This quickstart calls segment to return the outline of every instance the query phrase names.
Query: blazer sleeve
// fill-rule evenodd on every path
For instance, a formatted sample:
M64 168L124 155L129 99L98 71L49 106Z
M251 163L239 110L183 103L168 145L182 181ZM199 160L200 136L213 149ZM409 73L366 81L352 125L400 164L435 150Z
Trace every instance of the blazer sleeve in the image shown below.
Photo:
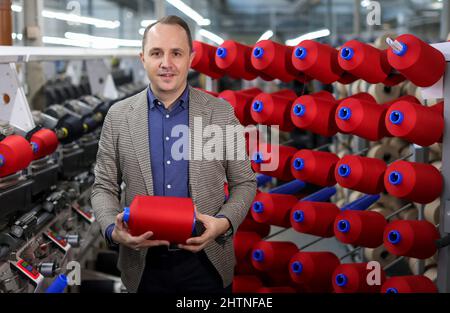
M226 173L229 191L229 197L216 216L219 215L224 216L230 221L233 232L236 232L239 226L246 216L256 194L256 190L257 186L256 181L256 177L251 167L251 163L245 150L245 139L243 131L237 137L236 144L232 147L227 147L225 144L226 149L234 149L232 154L228 150L225 155L244 156L246 158L226 159ZM228 125L238 126L242 127L237 119L231 106L232 105L227 104Z
M91 201L92 206L96 219L100 225L103 236L108 226L115 223L115 219L120 210L121 177L122 177L120 166L116 141L114 133L112 118L113 111L110 109L105 118L99 143L95 168L94 167L95 180L92 188Z

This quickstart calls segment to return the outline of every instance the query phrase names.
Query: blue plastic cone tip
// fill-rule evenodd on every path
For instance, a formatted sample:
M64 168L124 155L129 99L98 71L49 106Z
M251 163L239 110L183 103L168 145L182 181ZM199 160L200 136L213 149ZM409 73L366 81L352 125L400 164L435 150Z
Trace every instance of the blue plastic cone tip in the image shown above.
M343 47L340 54L343 59L348 61L352 59L354 55L354 50L352 48L348 47Z
M220 47L218 48L216 53L218 57L223 59L224 58L227 56L227 49L223 47Z
M298 275L302 273L303 267L302 263L298 261L296 261L292 263L291 268L294 273Z
M388 288L387 287L386 294L396 293L399 293L397 289L392 287Z
M398 56L404 56L406 53L408 49L408 47L405 43L397 41L401 44L402 48L400 51L398 51L394 49L393 50L394 54L396 54Z
M264 204L261 202L259 201L257 201L253 203L253 208L252 208L255 213L262 213L264 210Z
M262 111L264 106L262 101L258 100L257 100L253 102L252 107L253 111L258 112L258 113Z
M306 109L304 105L299 103L298 103L294 106L293 110L294 114L299 117L300 117L304 116L305 112L305 108Z
M297 210L293 212L293 218L295 222L300 223L304 221L304 212L300 210Z
M293 163L294 169L298 171L303 170L305 165L304 159L300 158L296 158Z
M349 165L345 164L341 164L338 168L338 174L342 177L348 177L351 173L351 169Z
M297 47L295 50L295 57L301 60L304 60L306 58L307 54L307 50L303 47Z
M388 233L388 241L393 244L398 244L401 240L401 236L399 232L395 230L393 230Z
M348 107L341 107L338 112L338 118L342 120L349 120L351 118L352 114L352 112L350 108Z
M264 54L264 49L261 47L255 47L253 51L253 56L258 59L262 58Z
M123 218L123 222L128 223L129 221L130 213L130 209L129 207L125 207L123 212L124 212Z
M263 162L263 156L261 152L255 152L252 159L255 163L259 164Z
M398 125L402 123L404 119L404 115L401 111L395 110L391 112L389 116L389 121L393 124Z
M344 220L339 220L337 224L337 227L340 232L345 233L349 232L350 228L350 224L348 220L342 219Z
M335 280L336 284L340 287L345 287L343 286L347 285L348 279L346 275L341 273L341 274L336 275Z
M263 250L259 249L258 249L253 252L253 259L258 262L262 262L264 259L264 254Z
M388 179L389 183L393 184L391 185L397 185L402 183L403 177L401 173L397 171L394 171L389 174Z

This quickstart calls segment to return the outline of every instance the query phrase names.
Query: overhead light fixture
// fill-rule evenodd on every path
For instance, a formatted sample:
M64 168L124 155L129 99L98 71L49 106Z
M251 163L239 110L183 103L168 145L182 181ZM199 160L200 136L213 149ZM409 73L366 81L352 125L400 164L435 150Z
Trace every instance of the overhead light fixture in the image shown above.
M211 32L204 29L200 29L198 34L220 45L224 42L224 39L223 39L217 35Z
M168 3L172 5L186 15L196 22L199 26L207 26L211 24L211 21L208 19L206 19L193 9L182 1L180 0L166 0Z
M11 36L14 41L16 39L20 41L23 39L23 34L19 33L12 33Z
M142 37L144 35L145 29L146 28L141 28L139 29L139 33Z
M274 34L272 30L267 30L266 32L261 35L261 37L256 41L258 42L263 40L267 40L271 38Z
M69 46L82 47L87 48L91 47L90 43L86 41L82 41L67 39L68 38L55 37L43 36L42 39L43 43L47 44L51 44Z
M120 21L114 20L107 20L89 17L79 15L71 13L67 13L58 11L46 10L42 10L41 14L45 18L61 20L69 22L84 24L92 25L98 28L104 28L115 29L120 27ZM14 4L10 6L13 12L22 12L23 8L19 5Z
M329 36L331 33L329 29L324 29L320 30L308 33L300 36L294 39L287 40L286 39L285 44L289 46L294 46L298 45L301 41L306 40L311 40L324 37Z
M145 28L150 25L156 22L158 20L142 20L141 23L141 27Z
M124 47L141 47L142 44L141 40L134 40L122 39L107 37L94 36L82 33L65 32L65 38L72 40L89 43L91 48L99 48L106 49Z
M369 0L362 0L361 2L361 6L364 7L368 7L370 5L371 1Z

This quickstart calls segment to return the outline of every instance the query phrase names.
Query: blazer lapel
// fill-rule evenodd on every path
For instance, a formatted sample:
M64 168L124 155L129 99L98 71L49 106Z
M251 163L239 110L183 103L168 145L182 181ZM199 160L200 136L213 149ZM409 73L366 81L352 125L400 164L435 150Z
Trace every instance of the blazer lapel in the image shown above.
M190 86L189 99L189 119L190 141L190 146L189 177L189 188L191 193L191 197L195 199L197 193L196 191L197 181L201 166L203 157L203 129L209 121L211 113L207 106L208 99L199 91L191 87ZM201 117L202 125L201 129L194 129L194 122L195 120L199 121ZM194 155L195 148L202 155Z
M136 102L131 105L133 109L128 116L128 122L135 154L138 161L145 184L148 195L153 195L153 184L149 143L148 114L148 105L147 97L148 87L139 94Z

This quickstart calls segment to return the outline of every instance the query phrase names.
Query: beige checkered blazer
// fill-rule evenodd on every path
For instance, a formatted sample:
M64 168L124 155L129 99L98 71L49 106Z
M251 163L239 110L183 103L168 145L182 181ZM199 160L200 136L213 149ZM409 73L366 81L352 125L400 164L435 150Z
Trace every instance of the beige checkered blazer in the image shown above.
M121 203L128 207L136 195L153 195L153 187L149 146L147 88L145 90L113 105L106 116L102 130L95 169L95 178L91 199L93 209L103 235L107 226L115 222L115 218L123 209ZM194 202L201 213L210 215L223 214L231 221L232 226L235 231L246 215L256 193L256 180L247 157L246 160L189 160L189 186ZM203 126L214 124L224 129L226 125L235 125L239 123L231 106L223 100L213 97L206 93L190 87L189 106L189 122L191 134L194 117L201 117ZM120 245L118 266L124 284L129 292L136 292L144 269L147 250L137 251ZM205 248L206 254L221 276L224 287L229 285L232 281L235 259L232 238L222 243L214 241ZM224 180L229 182L230 198L224 204ZM224 156L232 150L237 148L224 145ZM194 151L195 140L191 140L191 152ZM123 194L120 187L123 181L125 185ZM205 137L203 144L210 139ZM244 140L243 136L238 140ZM120 199L122 193L124 199Z

